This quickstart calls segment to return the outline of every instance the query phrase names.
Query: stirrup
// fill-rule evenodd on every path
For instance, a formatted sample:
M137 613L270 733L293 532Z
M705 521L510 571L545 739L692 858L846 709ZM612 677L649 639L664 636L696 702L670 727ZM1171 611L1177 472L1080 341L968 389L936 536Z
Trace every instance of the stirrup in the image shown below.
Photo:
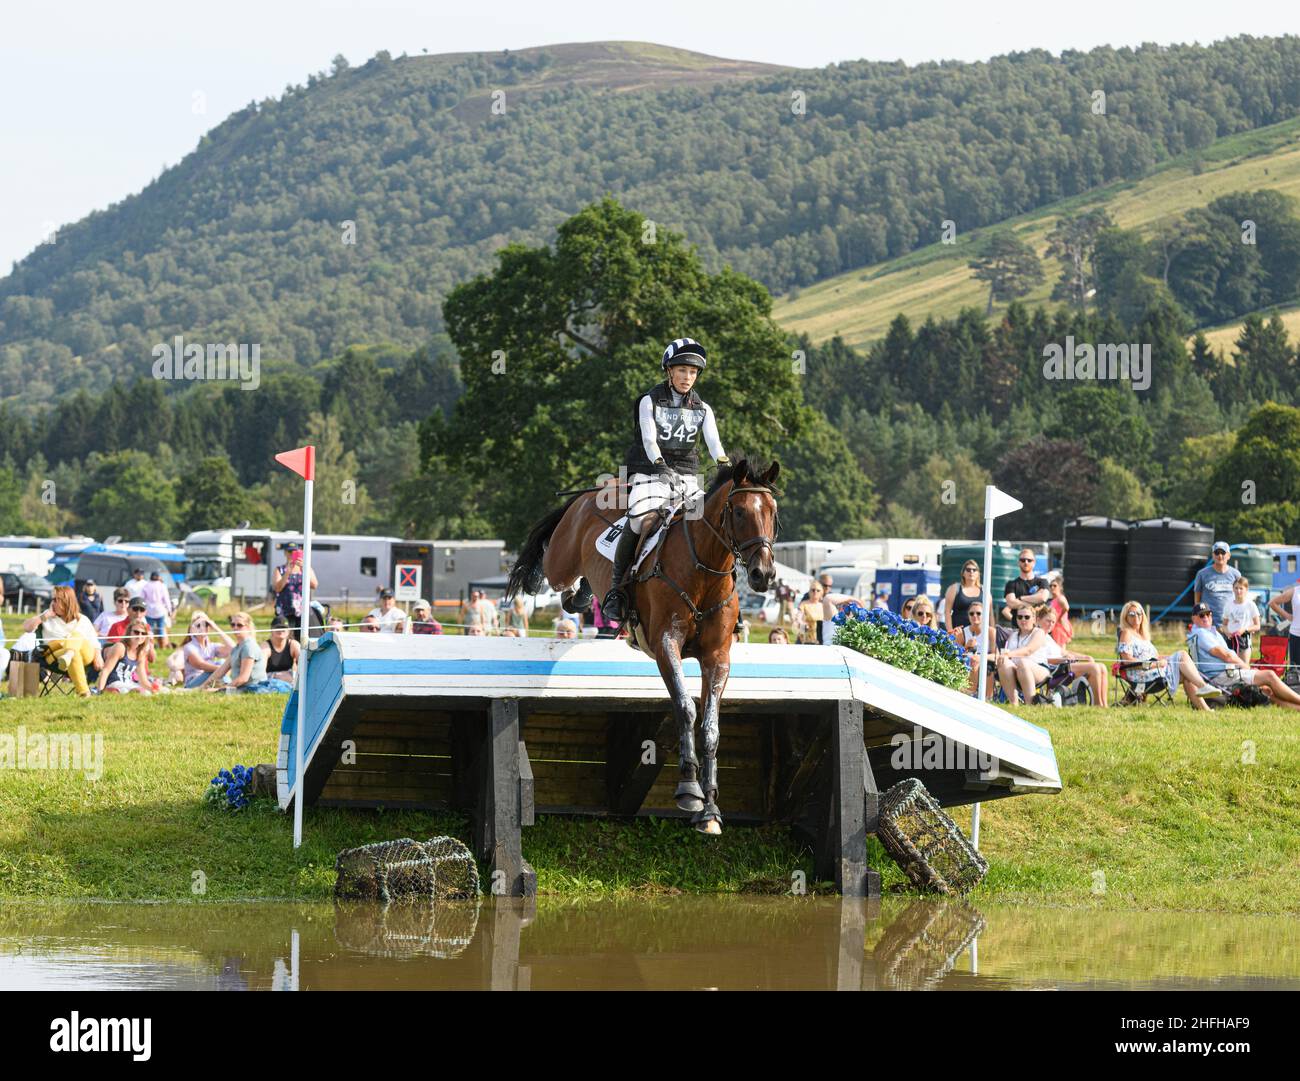
M613 586L607 593L601 603L601 613L603 617L616 620L621 622L626 618L627 598L626 594L621 587Z

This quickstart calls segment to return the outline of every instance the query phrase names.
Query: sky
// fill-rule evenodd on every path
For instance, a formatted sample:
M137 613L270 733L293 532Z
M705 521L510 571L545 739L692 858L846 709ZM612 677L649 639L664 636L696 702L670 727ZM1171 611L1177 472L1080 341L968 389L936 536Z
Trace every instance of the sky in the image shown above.
M195 148L201 134L250 101L278 95L342 53L356 66L384 48L393 54L488 51L597 40L650 41L723 57L811 68L846 60L974 60L1030 48L1061 49L1217 40L1238 34L1271 35L1300 32L1300 4L1275 0L1138 0L1090 0L1069 4L1006 0L885 4L868 0L661 0L631 4L608 0L497 0L467 4L428 0L226 0L218 5L152 0L7 0L0 23L0 276L56 228L136 192Z

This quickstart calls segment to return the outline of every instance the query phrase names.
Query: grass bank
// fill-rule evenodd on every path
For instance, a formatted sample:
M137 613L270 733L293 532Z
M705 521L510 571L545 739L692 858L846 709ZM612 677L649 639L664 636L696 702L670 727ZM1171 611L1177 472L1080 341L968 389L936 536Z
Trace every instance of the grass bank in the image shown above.
M1277 709L1201 714L1181 707L1025 711L1052 731L1066 789L1057 797L1021 797L984 805L981 842L992 866L973 901L1141 909L1300 913L1300 729L1293 714ZM74 771L0 769L0 898L223 899L258 897L327 898L332 891L334 855L344 847L401 836L468 835L464 817L413 812L308 810L304 848L291 852L289 820L265 800L233 816L203 806L200 796L220 767L274 761L281 700L178 695L149 699L0 701L0 736L18 731L100 733L104 741L103 775L95 782ZM812 880L811 858L780 828L733 828L714 841L672 821L606 822L543 818L523 836L542 891L555 896L672 892L783 892L799 869ZM902 877L873 842L871 859L892 886Z

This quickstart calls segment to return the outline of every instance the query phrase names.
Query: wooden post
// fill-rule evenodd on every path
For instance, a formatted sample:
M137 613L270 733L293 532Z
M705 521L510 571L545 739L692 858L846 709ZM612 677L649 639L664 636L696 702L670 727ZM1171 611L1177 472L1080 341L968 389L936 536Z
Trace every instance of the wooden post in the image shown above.
M488 865L491 878L491 892L498 895L525 896L536 892L536 875L522 856L521 828L523 817L521 798L521 771L519 701L515 699L492 699L488 713L487 729L484 735L479 813L475 824L474 837L477 857Z
M831 746L832 752L832 769L830 841L834 854L833 875L838 890L844 897L864 897L867 891L866 837L864 795L867 790L865 772L867 767L863 733L863 706L858 700L841 700L836 704L832 718Z

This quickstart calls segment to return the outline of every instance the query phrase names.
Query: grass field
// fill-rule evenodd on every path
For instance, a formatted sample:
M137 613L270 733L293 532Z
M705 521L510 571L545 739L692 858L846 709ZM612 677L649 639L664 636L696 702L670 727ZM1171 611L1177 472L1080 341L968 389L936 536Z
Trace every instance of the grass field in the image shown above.
M1221 140L1201 153L1199 174L1192 154L1175 159L1141 181L1117 183L969 234L959 227L955 244L937 243L875 266L847 272L800 290L796 297L777 298L773 314L777 322L792 332L808 334L816 343L840 335L848 344L860 348L883 336L892 318L901 313L917 325L929 317L950 318L966 307L985 309L988 287L974 279L967 265L992 233L1010 227L1045 260L1045 281L1024 299L1028 304L1047 302L1058 272L1056 261L1045 259L1047 235L1061 216L1104 206L1120 227L1147 229L1161 221L1235 191L1269 188L1300 197L1300 118ZM1241 320L1211 331L1216 347L1231 346ZM1287 310L1288 326L1300 330L1300 305ZM934 230L937 237L942 223L935 221Z
M1027 709L1023 713L1052 732L1065 788L1060 795L1011 798L984 805L981 841L992 868L973 901L1131 909L1300 913L1300 728L1293 713L1271 708L1198 714L1181 705L1138 709ZM466 838L468 823L462 816L309 808L303 849L291 851L291 822L266 800L234 815L205 806L200 798L218 768L274 761L282 700L189 694L143 698L0 700L0 737L39 732L99 733L104 746L103 775L95 782L74 771L0 769L0 898L221 899L260 897L323 899L332 893L334 856L343 847L402 836L425 837L446 831ZM779 827L729 829L720 839L704 839L678 821L583 821L543 817L524 833L525 854L538 872L540 890L555 897L678 892L785 892L799 869L812 881L811 858ZM873 840L871 858L891 886L902 885L901 875ZM970 812L958 809L954 816L967 829Z

